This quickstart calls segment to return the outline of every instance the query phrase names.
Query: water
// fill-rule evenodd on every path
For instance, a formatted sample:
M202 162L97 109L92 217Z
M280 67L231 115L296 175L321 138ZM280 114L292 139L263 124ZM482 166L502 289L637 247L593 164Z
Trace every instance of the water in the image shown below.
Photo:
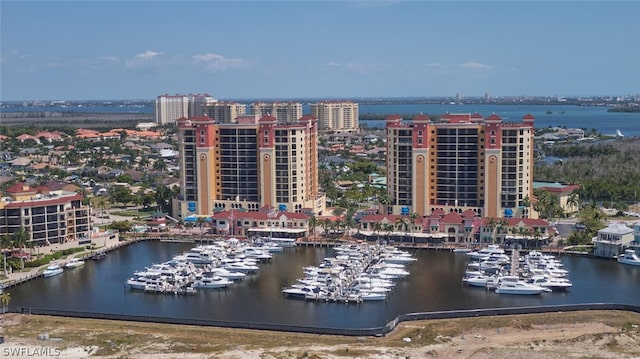
M627 137L635 137L640 136L640 113L630 113L608 112L606 107L601 107L550 105L500 105L496 104L472 105L419 105L363 105L359 107L360 114L372 113L397 114L413 114L422 113L432 115L438 115L446 113L473 113L477 112L486 117L494 113L501 117L506 122L520 122L525 114L532 114L536 119L535 128L544 128L558 126L570 128L582 128L588 131L594 129L601 134L610 135L615 135L618 128ZM382 128L386 125L383 120L360 121L371 128ZM552 111L548 115L547 111Z
M624 266L614 261L580 257L562 257L562 262L570 272L573 288L567 293L544 293L540 296L518 296L498 295L480 288L462 287L461 280L467 260L465 255L444 251L421 250L414 253L418 259L410 268L411 274L397 285L387 301L356 304L314 302L285 298L280 288L294 283L296 279L302 277L302 266L319 264L322 258L333 255L333 250L325 248L297 247L275 255L271 263L263 264L258 273L224 290L201 290L194 296L181 296L153 294L125 289L124 282L134 272L152 264L167 260L193 246L185 243L164 243L155 241L136 243L113 252L101 261L87 261L84 267L68 270L62 275L49 278L40 278L10 289L12 306L93 312L205 319L340 328L360 328L379 327L402 313L464 309L608 302L640 305L640 267Z
M602 134L615 135L618 128L627 137L635 137L640 136L640 113L623 113L607 112L607 107L597 106L551 105L511 105L489 104L468 105L430 104L405 104L377 105L359 105L359 114L415 114L422 113L432 115L439 115L447 113L473 113L477 112L486 117L494 113L500 116L506 122L520 122L523 116L529 113L536 117L535 128L546 128L552 126L563 126L569 128L583 128L589 131L593 129ZM107 113L129 113L152 114L154 110L153 103L141 103L134 105L106 105L99 103L95 103L82 107L69 107L63 108L50 106L38 107L14 107L2 109L3 112L84 112ZM384 128L385 124L383 120L360 122L371 128ZM303 112L307 114L311 112L308 104L303 104Z

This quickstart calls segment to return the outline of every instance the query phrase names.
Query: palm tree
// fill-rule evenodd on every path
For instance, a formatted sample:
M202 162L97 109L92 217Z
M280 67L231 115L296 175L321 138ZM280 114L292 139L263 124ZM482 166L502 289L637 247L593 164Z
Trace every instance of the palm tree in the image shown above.
M373 223L373 230L377 235L377 242L379 245L380 241L380 229L381 231L383 227L381 223L380 222L377 222Z
M390 235L393 230L394 230L394 226L390 224L386 223L388 224L383 224L383 229L386 233L387 240L390 241Z
M203 234L204 236L204 231L203 229L205 225L207 222L205 218L203 217L198 217L196 221L197 226L200 228L202 236ZM230 226L230 231L232 227L232 223ZM232 222L232 219L231 220Z
M20 248L21 269L24 269L24 254L23 252L29 240L29 234L24 227L20 227L20 229L12 234L12 240L14 247Z
M11 300L11 298L10 293L6 292L2 292L4 293L0 294L0 303L2 306L2 312L3 316L6 312L6 309Z
M567 209L571 212L575 212L574 209L576 209L580 207L580 202L578 192L573 191L569 196L567 200L566 204L569 208Z
M309 226L313 235L313 239L315 239L315 231L316 227L318 224L318 220L316 216L314 215L312 215L309 220Z
M6 259L6 255L4 252L4 250L9 248L12 244L11 237L7 234L3 234L0 238L0 252L2 253L4 262L3 265L3 271L5 276L7 276Z

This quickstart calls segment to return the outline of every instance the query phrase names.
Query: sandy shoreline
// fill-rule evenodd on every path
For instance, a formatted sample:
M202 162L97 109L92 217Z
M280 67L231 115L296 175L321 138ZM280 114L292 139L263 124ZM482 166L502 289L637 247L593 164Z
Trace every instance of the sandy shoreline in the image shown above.
M6 314L2 320L2 333L5 343L0 345L0 357L23 358L43 357L82 358L94 357L105 358L228 358L429 358L594 358L640 358L640 314L621 311L589 311L584 312L556 313L406 322L384 337L350 337L191 326L84 319L16 314ZM44 335L48 335L48 340L38 340Z

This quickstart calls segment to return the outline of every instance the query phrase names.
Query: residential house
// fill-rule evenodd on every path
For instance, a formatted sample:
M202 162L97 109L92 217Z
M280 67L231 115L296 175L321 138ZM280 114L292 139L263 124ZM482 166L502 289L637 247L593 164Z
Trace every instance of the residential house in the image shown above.
M629 246L634 240L634 229L630 228L622 223L612 223L607 227L598 231L596 237L592 240L594 244L594 255L600 257L613 258L624 252L625 247Z

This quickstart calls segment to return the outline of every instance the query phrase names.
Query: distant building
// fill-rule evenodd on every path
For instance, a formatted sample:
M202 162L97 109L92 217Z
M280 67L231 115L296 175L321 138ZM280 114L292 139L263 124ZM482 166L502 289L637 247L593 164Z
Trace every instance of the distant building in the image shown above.
M269 115L275 117L278 123L294 123L303 116L302 104L297 102L257 102L251 104L251 113L261 117Z
M157 124L162 125L175 122L178 118L185 117L199 117L204 115L204 105L210 102L217 101L214 98L207 94L198 94L180 95L182 94L171 95L165 94L157 97L155 104L154 119Z
M17 183L6 190L5 196L0 199L0 234L13 234L24 228L29 235L28 241L35 245L44 245L54 243L62 243L89 239L90 225L90 208L82 203L83 195L63 190L55 190L42 186L34 188L24 183Z
M209 102L204 105L204 115L212 119L217 123L236 123L238 117L244 116L246 112L246 105L241 103L233 102L228 102Z
M577 212L579 208L578 200L576 191L579 190L580 186L573 184L565 184L554 182L533 181L533 188L547 192L558 198L558 201L564 213L569 214ZM572 201L572 196L576 196L576 201Z
M318 118L318 125L320 131L325 131L348 132L359 131L359 104L351 101L323 101L310 105L311 111L311 115Z

